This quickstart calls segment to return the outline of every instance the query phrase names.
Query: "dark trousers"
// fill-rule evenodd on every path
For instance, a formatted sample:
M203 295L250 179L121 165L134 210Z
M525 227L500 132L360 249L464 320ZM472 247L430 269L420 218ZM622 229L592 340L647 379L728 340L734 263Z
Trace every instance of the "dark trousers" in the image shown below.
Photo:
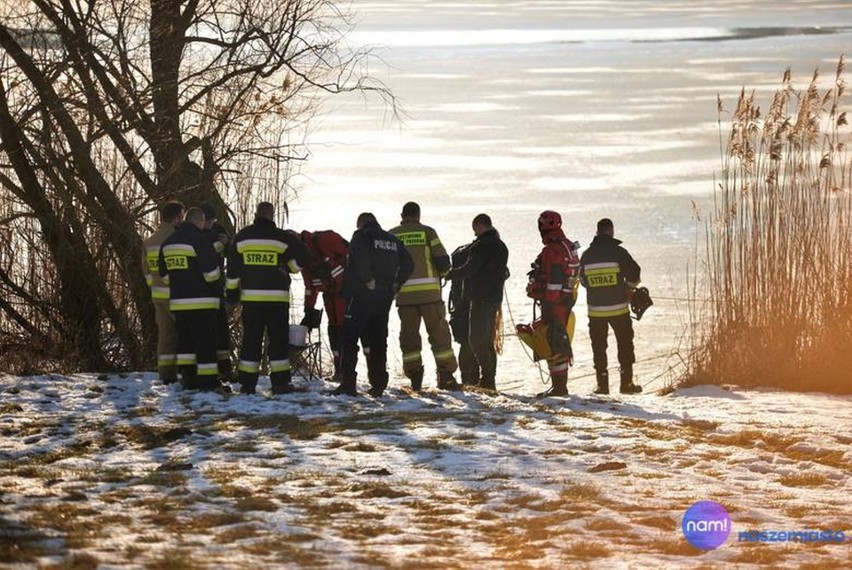
M242 385L249 388L255 388L258 378L263 345L264 331L268 338L268 357L271 383L274 388L289 384L291 380L291 368L289 360L289 303L271 302L243 302L241 311L243 330L239 367L239 378Z
M459 345L458 362L462 383L466 385L478 385L480 377L480 369L469 342L470 328L470 312L469 303L461 307L456 307L451 315L450 324L454 339Z
M202 310L191 310L173 311L177 333L177 359L178 369L181 374L181 384L186 389L212 389L219 386L216 353L217 323L217 311L212 308Z
M616 339L619 364L623 370L631 369L635 359L634 346L633 342L634 336L632 320L628 314L612 317L589 317L589 329L593 353L594 367L597 373L607 371L608 361L607 357L608 339L607 341L609 327L612 327Z
M494 345L494 329L497 313L500 307L499 303L472 300L470 305L469 322L469 333L468 340L471 351L480 370L482 383L493 383L496 373L497 360Z
M217 361L230 361L230 336L227 309L224 298L216 315L217 321L217 337L216 341L217 357Z
M390 292L373 291L359 295L349 300L342 332L341 349L341 360L342 388L354 389L356 385L356 372L359 339L363 336L365 347L370 347L369 380L372 387L383 390L388 385L387 354L388 320L393 298Z

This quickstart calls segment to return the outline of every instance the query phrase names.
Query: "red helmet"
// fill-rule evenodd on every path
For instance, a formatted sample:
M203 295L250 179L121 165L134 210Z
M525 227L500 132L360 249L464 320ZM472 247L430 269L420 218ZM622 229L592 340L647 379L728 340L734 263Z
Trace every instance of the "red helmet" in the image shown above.
M562 219L559 213L549 210L541 213L538 219L538 228L542 233L561 228L562 223Z

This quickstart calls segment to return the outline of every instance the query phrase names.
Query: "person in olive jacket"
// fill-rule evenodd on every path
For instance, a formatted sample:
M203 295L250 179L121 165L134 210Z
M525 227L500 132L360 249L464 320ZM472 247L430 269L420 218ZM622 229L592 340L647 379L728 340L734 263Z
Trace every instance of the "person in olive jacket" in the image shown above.
M395 295L414 270L414 262L400 239L380 227L374 215L370 213L361 213L357 221L357 229L350 241L350 251L341 294L347 299L347 308L343 327L341 347L341 385L331 394L356 396L356 370L359 338L363 335L367 344L370 348L371 360L369 369L370 395L380 397L388 383L388 376L386 360L389 311Z
M470 301L468 341L480 370L479 386L489 390L496 390L496 351L494 345L494 328L503 298L503 284L510 274L507 267L508 250L488 215L483 213L476 216L472 222L472 228L476 237L470 248L467 262L460 267L452 269L447 277L453 280L463 279L465 291Z

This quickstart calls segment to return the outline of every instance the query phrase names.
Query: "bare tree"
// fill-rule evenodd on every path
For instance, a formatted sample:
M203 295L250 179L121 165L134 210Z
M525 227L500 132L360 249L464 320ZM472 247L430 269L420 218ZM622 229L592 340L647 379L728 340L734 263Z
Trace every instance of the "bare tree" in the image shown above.
M110 0L33 0L0 10L0 122L0 228L5 238L0 246L0 345L19 345L29 339L32 350L41 347L43 359L64 355L85 369L142 365L152 357L153 312L139 262L147 215L166 200L176 198L192 204L209 199L223 212L238 198L218 191L229 180L253 172L272 172L280 189L292 161L306 155L292 137L303 130L322 96L354 90L373 91L392 102L391 94L363 72L369 53L348 48L344 41L349 19L331 0ZM239 187L249 194L269 184L269 180L241 180Z

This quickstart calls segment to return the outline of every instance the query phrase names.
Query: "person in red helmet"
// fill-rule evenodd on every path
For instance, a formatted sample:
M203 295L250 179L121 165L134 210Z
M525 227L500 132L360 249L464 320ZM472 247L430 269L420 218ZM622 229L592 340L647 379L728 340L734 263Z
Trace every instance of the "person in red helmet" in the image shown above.
M532 269L528 274L530 279L527 288L527 295L541 304L542 320L548 327L548 340L552 353L548 361L552 385L549 390L538 395L538 397L561 396L568 396L567 383L568 371L573 362L573 354L566 328L576 298L579 268L578 244L567 238L562 229L562 218L557 212L548 210L541 213L538 219L538 227L544 247L532 265Z
M319 328L322 312L315 308L319 294L322 293L325 310L328 318L327 327L328 336L333 356L334 370L334 379L339 381L340 351L341 334L346 310L346 301L341 294L350 243L339 234L330 230L311 232L306 230L297 235L305 245L310 255L309 262L302 269L302 275L305 285L305 316L300 324L310 329Z

